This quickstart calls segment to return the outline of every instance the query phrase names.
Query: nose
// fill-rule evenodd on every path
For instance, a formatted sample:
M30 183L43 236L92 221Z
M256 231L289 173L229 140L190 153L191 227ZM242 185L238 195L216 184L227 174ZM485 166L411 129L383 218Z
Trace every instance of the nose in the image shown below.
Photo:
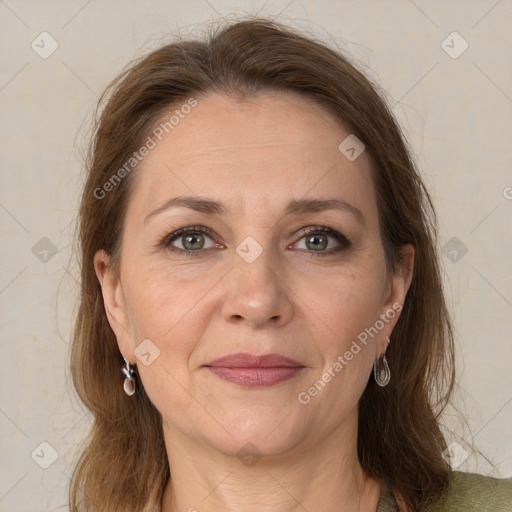
M293 294L287 283L282 266L275 263L272 264L269 252L264 250L260 256L250 264L235 254L235 268L228 275L226 296L222 308L222 316L227 322L236 323L245 323L253 329L259 329L267 326L282 327L290 321L293 315L293 303L291 299Z

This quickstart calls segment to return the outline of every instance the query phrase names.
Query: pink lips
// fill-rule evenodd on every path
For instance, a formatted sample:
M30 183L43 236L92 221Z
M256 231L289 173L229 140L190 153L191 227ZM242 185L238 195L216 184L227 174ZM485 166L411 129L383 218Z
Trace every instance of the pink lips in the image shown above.
M296 375L305 367L298 362L277 354L259 355L261 356L244 353L237 353L217 359L206 365L207 368L218 376L227 381L250 387L268 387L289 379Z

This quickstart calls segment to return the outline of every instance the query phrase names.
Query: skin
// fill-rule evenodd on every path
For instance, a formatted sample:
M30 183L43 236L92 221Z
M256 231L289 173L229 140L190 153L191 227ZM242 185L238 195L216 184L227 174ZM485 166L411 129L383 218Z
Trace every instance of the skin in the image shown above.
M162 498L162 511L238 511L289 512L309 510L341 511L376 510L381 482L365 477L357 457L357 405L372 371L374 356L383 354L399 313L394 316L308 404L301 404L296 397L314 384L362 332L397 304L403 305L412 277L414 248L409 245L401 247L405 265L395 274L387 274L379 230L378 211L370 170L371 161L365 152L351 162L337 148L349 134L331 115L308 100L289 93L267 93L245 100L214 94L198 98L198 105L146 156L139 167L126 214L118 273L109 266L109 257L101 250L95 256L95 269L102 287L107 314L123 356L137 366L142 385L161 414L172 479ZM203 366L214 359L237 351L255 354L277 353L291 358L306 366L296 377L270 387L249 388L224 381ZM332 210L285 216L283 212L291 199L340 198L360 210L364 223L347 211ZM161 240L179 228L198 225L210 228L213 234L194 241L197 255L189 258L161 245ZM227 214L203 214L180 206L145 218L169 199L179 196L207 196L225 204ZM342 245L333 235L315 240L320 250L299 229L324 225L344 235L352 244L347 249L320 256ZM133 350L148 338L161 353L149 366L140 363ZM250 235L264 251L250 264L235 250ZM255 464L245 465L236 453L249 442L259 458ZM183 235L172 241L171 247L186 251Z

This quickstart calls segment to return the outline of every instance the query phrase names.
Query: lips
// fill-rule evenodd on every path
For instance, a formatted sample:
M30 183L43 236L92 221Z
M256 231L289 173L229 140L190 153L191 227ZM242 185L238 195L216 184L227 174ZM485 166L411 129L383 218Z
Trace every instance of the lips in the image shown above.
M217 376L229 382L248 387L267 387L272 386L296 376L305 366L298 362L286 357L276 354L259 355L254 355L243 353L239 353L226 356L215 360L204 366Z
M244 353L238 353L222 357L213 361L205 366L232 368L261 368L284 367L292 368L295 367L303 367L304 365L287 357L277 354L255 355Z

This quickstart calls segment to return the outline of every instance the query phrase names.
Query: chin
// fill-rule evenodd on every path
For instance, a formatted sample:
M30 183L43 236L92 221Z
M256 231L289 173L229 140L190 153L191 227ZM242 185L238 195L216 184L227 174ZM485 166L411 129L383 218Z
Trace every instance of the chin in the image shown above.
M229 433L225 432L222 428L215 429L216 435L211 437L212 431L203 433L204 438L216 449L226 454L239 457L247 455L255 457L283 455L299 444L307 430L303 422L298 421L297 415L283 410L279 413L274 410L262 411L260 406L251 412L250 408L239 409L231 414L223 415L223 425Z

